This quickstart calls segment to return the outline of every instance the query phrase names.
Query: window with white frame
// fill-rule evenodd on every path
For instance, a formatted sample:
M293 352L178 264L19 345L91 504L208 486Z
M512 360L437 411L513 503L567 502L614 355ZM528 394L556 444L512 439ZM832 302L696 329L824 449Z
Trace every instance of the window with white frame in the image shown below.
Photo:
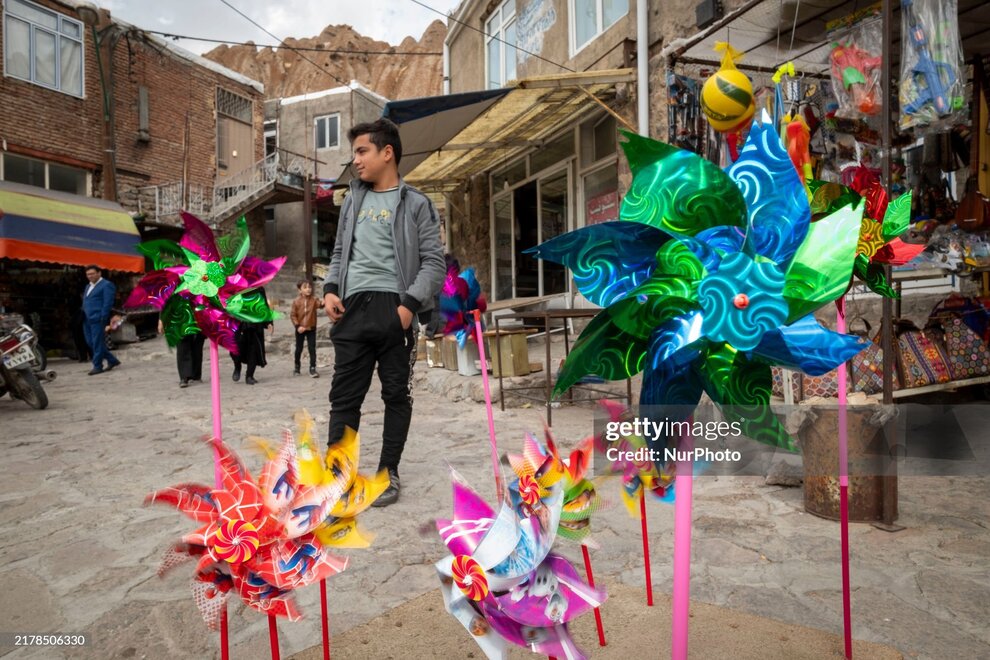
M492 89L503 87L508 81L516 78L516 23L515 0L505 0L491 15L485 23L487 88Z
M0 158L0 180L34 186L84 196L90 196L90 185L89 172L83 169L22 156L6 152Z
M4 74L79 97L83 97L83 23L25 0L4 0Z
M339 146L339 114L333 114L315 118L315 145L316 149L333 148Z
M572 54L578 51L628 13L629 5L629 0L569 0L569 5L571 20L571 32Z

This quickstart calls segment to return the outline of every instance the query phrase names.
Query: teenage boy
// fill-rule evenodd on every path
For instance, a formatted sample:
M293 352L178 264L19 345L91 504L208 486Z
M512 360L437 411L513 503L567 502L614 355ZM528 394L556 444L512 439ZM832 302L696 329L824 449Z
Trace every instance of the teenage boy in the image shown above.
M335 349L335 365L330 392L329 446L342 439L345 427L359 428L363 401L377 365L385 407L382 449L378 469L387 469L391 483L373 505L386 507L398 500L400 487L398 469L412 415L411 372L415 346L414 326L417 314L429 312L446 272L437 211L426 195L404 183L398 173L402 150L397 125L384 118L374 122L355 125L348 132L357 179L353 181L342 207L330 267L324 282L324 307L333 324L330 335Z

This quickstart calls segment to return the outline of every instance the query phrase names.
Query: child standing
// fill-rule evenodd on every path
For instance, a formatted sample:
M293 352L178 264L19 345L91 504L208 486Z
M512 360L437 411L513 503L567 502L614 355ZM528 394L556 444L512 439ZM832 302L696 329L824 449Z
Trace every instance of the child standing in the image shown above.
M301 280L296 284L300 294L293 302L290 317L296 329L296 340L293 375L300 375L301 359L304 339L307 342L310 360L309 373L311 377L318 379L319 375L316 369L316 335L317 309L323 307L323 301L313 296L313 288L311 282Z

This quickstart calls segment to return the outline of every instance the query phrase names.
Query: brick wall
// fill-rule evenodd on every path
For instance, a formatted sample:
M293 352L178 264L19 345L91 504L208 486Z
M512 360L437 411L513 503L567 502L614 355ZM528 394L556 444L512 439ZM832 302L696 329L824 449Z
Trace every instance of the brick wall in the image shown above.
M212 188L216 172L216 90L219 86L253 101L254 153L242 162L252 164L263 156L263 95L255 89L176 55L138 30L119 25L101 38L110 71L107 81L114 115L118 199L129 211L137 211L138 188L182 180L185 170L188 182ZM94 173L93 195L102 197L103 137L103 100L92 30L86 27L84 42L84 99L80 99L13 78L0 77L0 135L12 151L85 167ZM149 142L138 140L139 87L148 88ZM78 20L78 15L70 8L49 0L40 0L36 3ZM104 12L101 27L108 21Z

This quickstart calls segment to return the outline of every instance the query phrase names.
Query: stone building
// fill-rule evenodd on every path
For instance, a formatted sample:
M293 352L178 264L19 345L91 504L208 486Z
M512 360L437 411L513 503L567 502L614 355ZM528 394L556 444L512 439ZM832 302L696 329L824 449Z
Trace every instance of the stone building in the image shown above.
M178 211L184 208L219 226L247 213L258 253L263 246L260 204L274 193L274 183L256 174L264 171L262 127L263 85L120 20L107 11L78 0L3 0L2 52L3 75L0 79L0 180L26 184L81 196L116 201L149 227L179 225Z
M616 219L628 172L618 150L618 129L636 130L636 0L464 0L451 17L446 41L447 61L445 88L450 94L509 87L512 91L450 142L463 142L464 135L488 125L487 138L472 144L462 159L471 166L431 169L429 160L409 175L414 184L437 186L447 194L449 215L448 249L466 265L476 266L483 287L494 301L547 298L550 305L570 305L574 291L563 268L534 259L524 251L556 235L588 224ZM422 181L440 171L444 180ZM655 5L649 12L654 17L660 9ZM446 144L448 152L461 146Z
M295 281L304 275L306 264L306 226L310 232L311 257L316 264L328 264L335 237L339 208L333 204L332 184L351 160L347 131L352 125L377 119L388 100L353 80L349 85L285 98L270 100L265 103L266 151L276 152L285 170L293 175L312 179L312 203L308 220L303 200L265 206L267 239L273 253L287 256L287 261L280 279Z

